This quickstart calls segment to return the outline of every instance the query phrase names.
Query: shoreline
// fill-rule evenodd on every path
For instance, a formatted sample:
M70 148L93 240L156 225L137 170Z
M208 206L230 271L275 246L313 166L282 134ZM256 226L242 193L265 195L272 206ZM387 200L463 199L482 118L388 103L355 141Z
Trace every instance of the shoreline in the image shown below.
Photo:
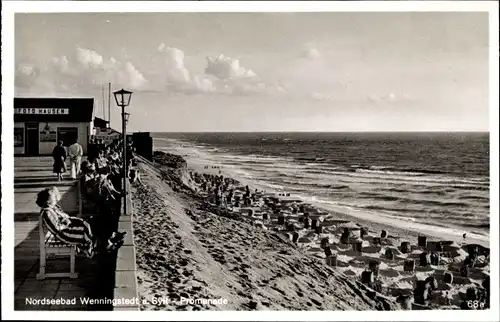
M341 211L340 209L346 211L345 207L337 206L340 211L333 211L317 203L305 202L312 204L317 208L330 213L339 219L343 220L356 221L368 227L369 229L377 231L386 230L400 236L405 236L410 242L415 242L419 236L426 236L433 240L448 240L456 242L459 244L465 243L461 234L454 235L441 231L431 230L436 227L421 223L411 222L395 219L391 222L377 222L375 221L386 218L366 218L370 214L365 214L361 216L351 215ZM219 170L224 177L234 178L233 174L221 167L220 169L212 169L210 163L208 170L203 167L208 164L197 163L187 159L188 171L192 171L202 173L219 174ZM490 245L489 236L476 235L480 238L474 238L475 234L467 232L468 237L465 242L467 244L477 244L489 249ZM248 185L252 190L257 189L263 189L248 179L233 178L240 182L243 186ZM424 229L408 228L401 227L405 224L410 224L417 225ZM276 195L280 192L272 191L267 191ZM363 212L359 210L355 210L359 215ZM291 194L292 198L295 195Z

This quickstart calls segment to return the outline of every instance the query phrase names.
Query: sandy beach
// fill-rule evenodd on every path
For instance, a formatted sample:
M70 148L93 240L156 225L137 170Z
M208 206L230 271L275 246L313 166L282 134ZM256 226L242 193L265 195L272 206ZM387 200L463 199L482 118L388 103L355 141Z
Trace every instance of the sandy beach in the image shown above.
M381 218L375 218L371 217L365 213L355 212L352 215L346 214L344 209L334 213L336 218L350 221L354 221L374 231L378 231L387 230L391 235L398 236L403 236L414 245L416 243L418 236L427 236L431 240L446 240L453 241L459 244L477 244L489 248L489 239L473 233L467 232L467 239L464 241L462 234L466 231L462 232L451 233L443 230L438 230L434 227L421 224L411 223L401 220L381 221ZM217 175L231 176L231 173L224 167L213 168L204 164L196 162L196 160L189 160L189 170L200 173L207 173ZM256 186L249 180L238 178L242 185L248 185L252 190L260 188ZM321 206L316 207L321 209Z
M489 276L489 261L481 253L466 275L461 273L461 267L469 254L456 241L448 240L442 250L440 261L434 265L423 265L421 254L426 251L431 254L430 248L437 236L428 235L427 247L417 247L418 237L425 234L333 213L315 212L314 207L308 206L317 225L322 226L321 231L304 227L303 214L286 212L286 225L281 224L276 215L264 216L270 209L261 200L247 207L230 207L223 211L209 200L211 196L191 180L185 180L188 169L181 169L186 187L167 178L152 167L142 164L141 168L144 184L134 189L134 206L136 210L134 229L138 255L140 294L151 304L142 306L144 310L168 309L191 310L314 310L436 309L459 309L474 293L479 302L483 282ZM189 163L189 171L208 174L212 176L223 174L223 169ZM433 284L425 301L415 304L414 291L424 282ZM228 304L190 303L187 299L228 299ZM343 232L347 229L351 237L360 243L361 251L354 249L353 243L341 241ZM325 242L335 259L335 264L326 256ZM374 244L383 229L387 232L387 237ZM156 298L169 297L169 301L158 306ZM294 197L277 196L285 204ZM452 274L453 283L445 283L446 274ZM407 261L413 262L413 269L404 268ZM394 258L387 259L386 252L390 248ZM409 242L407 251L401 248L403 242ZM377 269L367 275L371 268L377 262ZM195 195L190 188L199 190ZM359 236L362 227L365 234ZM296 227L290 230L287 225Z
M370 310L397 309L397 304L380 295L375 296L363 285L347 278L315 257L305 255L303 251L281 235L257 227L248 222L221 216L198 209L199 202L188 196L182 196L161 180L159 175L151 168L141 165L141 173L144 184L133 189L135 214L134 231L137 254L139 294L150 303L142 306L141 310ZM180 298L201 299L226 299L228 304L188 304ZM166 298L170 299L167 303L159 301Z

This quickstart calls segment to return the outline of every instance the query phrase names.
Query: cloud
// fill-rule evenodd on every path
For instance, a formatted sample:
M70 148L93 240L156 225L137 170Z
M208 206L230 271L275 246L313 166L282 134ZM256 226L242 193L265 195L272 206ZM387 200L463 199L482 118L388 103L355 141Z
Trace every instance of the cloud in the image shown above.
M63 56L59 57L53 57L52 59L52 63L59 72L66 73L69 69L69 62L67 57L66 56Z
M15 79L15 83L19 86L26 87L33 86L38 78L40 74L40 70L34 65L29 63L20 63L16 68Z
M321 93L317 92L312 92L309 97L315 100L322 101L333 101L334 99L334 97L328 94Z
M164 64L166 75L166 85L169 90L176 92L190 93L211 92L215 92L215 88L212 82L212 80L202 75L193 75L185 66L184 60L185 56L184 51L178 48L166 46L166 45L162 43L158 46L158 50L164 57Z
M286 93L286 89L278 84L272 85L262 81L254 71L240 65L240 61L223 55L213 56L206 57L206 65L204 73L194 73L185 66L185 55L184 51L178 48L168 46L162 43L157 48L163 57L166 77L166 86L170 91L188 94L205 93L212 93L226 95L270 95Z
M308 59L313 60L319 59L321 56L320 52L317 49L313 48L308 48L303 51L301 56Z
M258 80L259 78L253 70L240 66L240 63L238 59L232 59L221 54L215 57L211 56L207 57L207 65L205 71L206 74L215 76L217 78L222 80L237 79L245 78L246 79Z
M404 101L411 101L415 99L406 94L397 94L392 92L387 94L381 95L370 95L368 96L368 100L375 103L380 103L384 102L393 103Z
M166 48L166 45L164 43L160 43L160 45L158 47L158 51L161 52Z
M114 64L115 68L110 70L109 73L111 73L111 82L114 84L122 85L129 88L138 90L143 89L147 86L148 82L141 72L130 62L123 63L115 62Z
M115 86L127 88L131 90L156 91L166 91L174 93L193 94L210 93L224 95L282 95L287 94L287 87L280 83L265 81L258 76L252 69L242 66L239 60L223 55L206 57L204 70L200 72L195 72L187 67L185 63L186 56L183 50L162 43L158 45L156 57L161 59L161 64L154 66L156 71L147 76L130 61L120 61L113 57L106 58L94 49L78 47L69 55L55 56L41 63L23 62L17 65L15 80L16 88L26 91L36 87L37 92L47 92L90 93L101 88L102 84L110 82Z
M165 64L167 75L167 81L172 83L185 84L189 83L191 80L191 76L190 72L184 65L184 60L185 56L183 51L177 48L169 47L161 43L157 49L165 55Z
M98 68L102 65L104 61L102 56L96 52L96 51L79 47L77 47L76 52L76 54L77 62L85 68Z
M221 54L217 56L208 56L206 59L206 63L205 74L212 76L217 80L214 83L223 87L221 91L228 94L237 95L282 95L287 93L287 91L283 85L279 83L271 84L261 79L252 69L241 66L240 61Z
M25 90L35 86L40 90L53 91L84 92L100 88L101 84L111 82L117 86L122 86L134 90L140 90L146 88L149 82L141 72L129 61L123 63L118 61L112 57L107 60L95 50L85 48L77 47L70 57L66 56L53 57L48 61L37 66L32 63L22 63L17 66L15 83L16 87L21 88Z

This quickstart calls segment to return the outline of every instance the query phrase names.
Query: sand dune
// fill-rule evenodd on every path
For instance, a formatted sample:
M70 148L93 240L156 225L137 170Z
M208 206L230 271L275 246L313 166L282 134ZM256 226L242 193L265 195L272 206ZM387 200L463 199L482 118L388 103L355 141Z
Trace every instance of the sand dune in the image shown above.
M140 308L146 310L391 310L399 308L396 303L374 292L357 281L324 264L324 260L308 254L284 236L255 224L253 220L246 220L227 214L216 215L208 211L207 206L202 207L202 201L185 194L176 192L162 180L160 175L148 165L140 164L143 184L133 188L134 220L134 231L137 254L139 289L140 296L149 302ZM187 303L183 299L226 299L228 304Z

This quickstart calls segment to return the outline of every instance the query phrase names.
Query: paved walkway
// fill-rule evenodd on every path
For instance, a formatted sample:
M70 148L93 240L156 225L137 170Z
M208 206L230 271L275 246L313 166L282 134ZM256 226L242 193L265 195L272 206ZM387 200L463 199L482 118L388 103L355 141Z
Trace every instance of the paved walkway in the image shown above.
M49 279L40 282L35 278L38 271L39 249L39 238L38 221L39 209L35 203L37 193L45 187L57 186L61 193L62 198L61 203L62 208L69 213L78 214L78 195L76 182L70 179L59 183L52 173L52 157L20 157L15 159L14 181L15 203L15 249L14 253L15 269L15 310L86 310L90 308L86 305L81 303L80 297L93 297L95 290L90 286L99 284L98 263L78 256L76 262L76 270L79 274L79 278L74 280L66 279ZM76 298L76 305L30 305L27 301L28 299L54 299L62 298L69 299ZM60 271L69 271L69 257L62 257L57 259L48 259L47 264L47 272Z

